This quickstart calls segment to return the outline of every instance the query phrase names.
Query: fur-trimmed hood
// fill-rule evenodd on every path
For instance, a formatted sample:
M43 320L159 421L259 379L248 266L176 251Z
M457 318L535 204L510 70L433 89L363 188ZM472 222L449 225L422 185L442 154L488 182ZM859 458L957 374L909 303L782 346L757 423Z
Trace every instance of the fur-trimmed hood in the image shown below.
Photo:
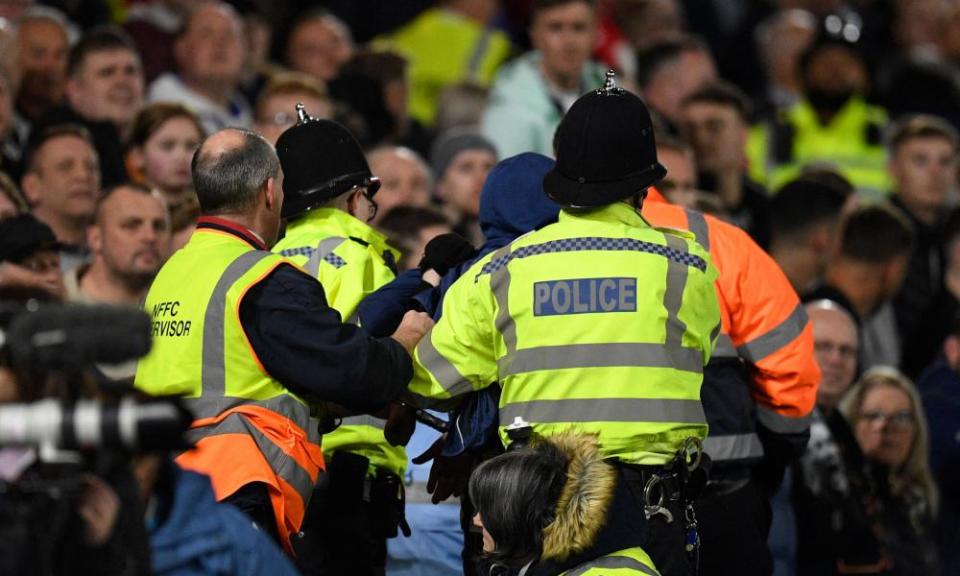
M561 562L592 547L606 522L617 484L618 474L615 468L603 460L597 437L569 431L549 438L545 440L558 448L568 459L567 478L558 501L555 518L544 530L542 561Z

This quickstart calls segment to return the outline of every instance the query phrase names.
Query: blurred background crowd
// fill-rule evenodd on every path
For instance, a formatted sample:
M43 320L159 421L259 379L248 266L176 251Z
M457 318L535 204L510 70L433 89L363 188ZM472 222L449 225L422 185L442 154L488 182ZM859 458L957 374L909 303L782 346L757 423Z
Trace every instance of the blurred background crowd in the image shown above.
M957 192L960 113L960 2L949 0L372 0L195 2L187 0L0 0L0 287L41 292L56 300L138 305L163 262L189 238L199 211L191 180L191 157L204 136L231 125L252 128L272 142L296 122L298 101L312 117L337 119L355 134L382 186L373 223L403 254L399 269L415 267L429 239L454 230L479 246L484 240L479 198L487 174L497 161L529 150L552 156L554 130L577 97L600 86L608 67L656 113L658 156L670 173L658 188L670 201L720 217L742 228L775 259L805 302L814 328L816 357L823 374L808 454L794 464L775 503L771 541L780 574L827 574L874 557L897 557L898 574L960 574L960 217ZM410 523L421 538L391 540L388 572L419 574L428 561L459 569L458 519L416 497L422 469L408 471ZM16 400L16 391L0 385L0 401Z

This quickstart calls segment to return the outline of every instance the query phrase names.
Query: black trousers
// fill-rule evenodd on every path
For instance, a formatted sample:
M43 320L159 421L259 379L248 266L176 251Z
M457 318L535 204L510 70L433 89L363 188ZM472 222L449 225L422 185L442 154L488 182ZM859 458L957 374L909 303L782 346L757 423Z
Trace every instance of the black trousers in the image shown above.
M646 522L646 541L643 547L653 561L661 576L696 576L696 557L685 552L686 535L683 510L678 502L667 502L663 505L673 514L673 521L669 522L661 515L655 515ZM635 468L626 466L621 468L622 477L632 497L643 506L643 493L647 477Z
M773 560L767 544L772 518L770 503L764 491L752 480L745 486L727 494L713 495L708 492L694 503L700 530L701 543L700 564L700 576L735 574L742 576L769 576L773 571Z
M306 511L300 537L293 539L296 566L304 576L337 576L342 575L371 576L384 576L387 547L385 537L375 535L372 510L369 502L357 497L347 497L330 489L331 484L323 484L314 491Z

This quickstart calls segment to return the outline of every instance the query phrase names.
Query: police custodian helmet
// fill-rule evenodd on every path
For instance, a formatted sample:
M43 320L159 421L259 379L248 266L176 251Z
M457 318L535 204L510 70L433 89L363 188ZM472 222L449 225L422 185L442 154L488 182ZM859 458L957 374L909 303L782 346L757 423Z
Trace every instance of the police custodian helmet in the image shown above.
M296 107L298 118L297 124L282 133L277 142L276 149L284 174L283 190L285 195L282 211L283 218L292 218L357 186L365 186L370 197L380 188L380 180L372 174L360 145L347 128L331 120L311 118L306 112L303 105L298 103Z
M572 106L558 127L555 143L556 149L556 166L544 177L543 188L550 198L557 203L569 207L595 207L609 205L642 191L665 176L666 170L657 160L653 126L648 108L639 97L616 86L614 71L608 71L604 87L580 97Z

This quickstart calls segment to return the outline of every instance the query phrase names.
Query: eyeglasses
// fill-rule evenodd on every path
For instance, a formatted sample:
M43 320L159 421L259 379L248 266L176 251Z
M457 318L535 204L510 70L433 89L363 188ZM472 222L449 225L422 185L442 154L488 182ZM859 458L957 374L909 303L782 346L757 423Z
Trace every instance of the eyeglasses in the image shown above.
M367 222L373 220L376 216L378 212L378 204L373 198L373 194L371 194L367 186L359 185L350 190L350 194L359 190L362 194L369 204L369 212Z
M848 345L839 345L832 342L816 341L814 345L815 352L822 354L829 354L835 352L841 356L844 360L856 360L858 356L858 351L857 347Z
M903 430L913 426L914 422L913 412L909 410L903 410L892 413L887 413L880 411L869 411L861 414L861 420L870 425L885 424L889 424L891 429Z

